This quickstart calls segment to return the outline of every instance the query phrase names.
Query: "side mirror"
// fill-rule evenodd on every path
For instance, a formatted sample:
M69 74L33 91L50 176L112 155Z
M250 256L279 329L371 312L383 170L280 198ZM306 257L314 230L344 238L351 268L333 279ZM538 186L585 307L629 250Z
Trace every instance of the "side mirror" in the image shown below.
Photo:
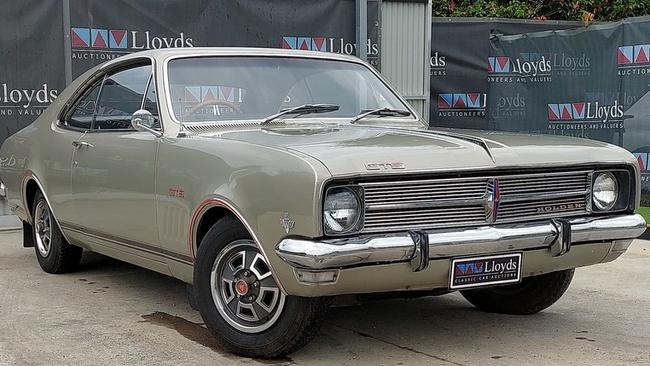
M155 119L151 113L147 110L141 109L134 112L131 118L131 124L133 128L137 131L145 131L149 132L158 137L162 136L161 132L154 129Z

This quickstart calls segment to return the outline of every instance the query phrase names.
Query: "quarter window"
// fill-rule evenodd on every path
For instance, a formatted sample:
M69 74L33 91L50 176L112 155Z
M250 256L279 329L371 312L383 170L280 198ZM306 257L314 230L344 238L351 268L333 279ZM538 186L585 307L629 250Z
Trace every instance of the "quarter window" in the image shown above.
M159 116L155 83L153 77L151 77L147 88L147 93L143 103L142 109L149 111L155 119L155 123L153 127L155 129L160 129L160 123Z
M131 117L133 113L141 108L151 74L151 65L146 65L120 71L106 77L103 85L101 89L101 94L95 110L95 117L93 129L98 130L114 130L131 129Z
M91 128L97 100L103 79L101 79L86 91L78 101L73 111L69 116L66 122L66 125L72 127L87 130Z

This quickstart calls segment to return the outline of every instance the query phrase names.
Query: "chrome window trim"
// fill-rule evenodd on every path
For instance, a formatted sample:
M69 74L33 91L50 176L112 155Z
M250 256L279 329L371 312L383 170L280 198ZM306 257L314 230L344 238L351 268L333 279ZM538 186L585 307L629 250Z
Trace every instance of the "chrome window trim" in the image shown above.
M405 119L404 122L419 122L423 127L425 124L421 117L415 110L373 67L359 59L344 57L333 57L326 54L314 53L313 55L282 53L264 52L254 53L216 52L212 53L206 52L198 53L193 53L174 55L169 56L163 60L163 81L167 112L170 116L170 120L180 126L184 124L200 123L202 122L181 122L175 117L171 98L170 88L168 80L168 65L170 61L174 60L190 58L238 57L252 57L259 58L263 57L276 58L296 58L307 59L328 60L342 62L347 62L362 65L368 69L390 90L407 109L412 114L413 118Z
M79 100L87 90L94 86L97 81L101 78L103 88L103 83L107 75L116 70L135 64L141 63L149 60L151 68L151 77L155 84L156 76L156 57L152 56L139 56L121 60L116 60L110 61L102 65L91 75L79 85L59 112L57 116L56 126L68 130L79 132L92 132L94 123L95 111L93 114L93 121L90 128L86 129L68 126L66 122L69 113L76 105ZM128 129L118 130L113 129L111 130L102 130L98 132L114 132L118 131L127 132L139 132L137 131ZM160 94L156 92L157 105L160 106ZM164 134L164 123L161 123L160 132ZM101 94L101 89L98 95L98 101ZM160 107L158 109L160 115ZM158 117L162 120L162 116ZM73 100L73 102L68 101Z
M89 83L84 83L85 87L80 87L81 91L78 91L73 95L75 101L67 104L59 114L59 117L57 121L57 126L68 130L84 132L91 130L94 123L95 112L97 104L97 101L96 102L89 128L82 128L68 125L68 120L77 108L82 97L89 91L99 85L99 90L97 98L98 101L101 94L101 90L105 79L105 74L97 75L87 79L93 81ZM68 100L73 99L72 97Z

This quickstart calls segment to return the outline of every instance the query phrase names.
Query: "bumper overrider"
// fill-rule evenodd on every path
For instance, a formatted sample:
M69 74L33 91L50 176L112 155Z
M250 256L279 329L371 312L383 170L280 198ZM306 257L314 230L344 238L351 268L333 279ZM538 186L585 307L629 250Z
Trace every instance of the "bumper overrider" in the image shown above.
M488 226L449 230L415 231L317 240L297 238L286 238L277 245L276 252L282 259L296 268L310 270L326 270L374 264L409 262L412 270L416 272L426 269L430 260L475 255L543 249L549 250L551 255L557 257L567 254L573 245L608 242L612 243L611 251L625 251L633 239L641 235L646 229L646 221L637 213L616 216L550 220L509 225Z

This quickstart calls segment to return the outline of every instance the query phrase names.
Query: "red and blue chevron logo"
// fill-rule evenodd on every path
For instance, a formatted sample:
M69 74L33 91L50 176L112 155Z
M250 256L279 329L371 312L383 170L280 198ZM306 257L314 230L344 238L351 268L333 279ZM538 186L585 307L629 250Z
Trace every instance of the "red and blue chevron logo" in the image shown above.
M649 170L648 163L648 155L650 154L643 152L645 153L633 153L636 158L641 171L645 172Z
M641 45L620 46L617 50L617 61L618 65L641 64L646 64L650 63L650 44L639 44Z
M442 94L438 94L437 104L439 109L449 109L452 107L453 99L453 94L449 93L444 93Z
M495 57L488 57L488 73L511 73L511 65L510 58L505 56L499 56Z
M439 109L476 109L483 108L483 105L481 97L481 93L439 93L437 100L437 105Z
M123 48L123 49L127 48L127 39L126 35L127 31L125 30L109 30L109 48Z
M71 39L72 47L90 47L90 28L71 28Z
M91 29L91 47L94 48L108 48L108 31L104 29Z
M562 121L572 120L585 119L586 103L584 102L578 102L574 103L555 103L547 104L547 115L549 121L555 121L564 120Z
M291 36L282 37L282 48L287 49L309 50L314 51L318 51L327 52L327 43L325 37L313 37Z
M573 119L584 119L585 117L586 103L582 102L578 102L580 103L571 103L572 108L571 112Z
M456 263L454 271L456 275L478 274L483 273L485 269L484 266L485 263L482 261L475 261L477 262L463 263Z
M117 49L127 49L127 30L113 30L93 28L75 27L71 29L71 45L75 48L100 48L104 49L108 48Z

